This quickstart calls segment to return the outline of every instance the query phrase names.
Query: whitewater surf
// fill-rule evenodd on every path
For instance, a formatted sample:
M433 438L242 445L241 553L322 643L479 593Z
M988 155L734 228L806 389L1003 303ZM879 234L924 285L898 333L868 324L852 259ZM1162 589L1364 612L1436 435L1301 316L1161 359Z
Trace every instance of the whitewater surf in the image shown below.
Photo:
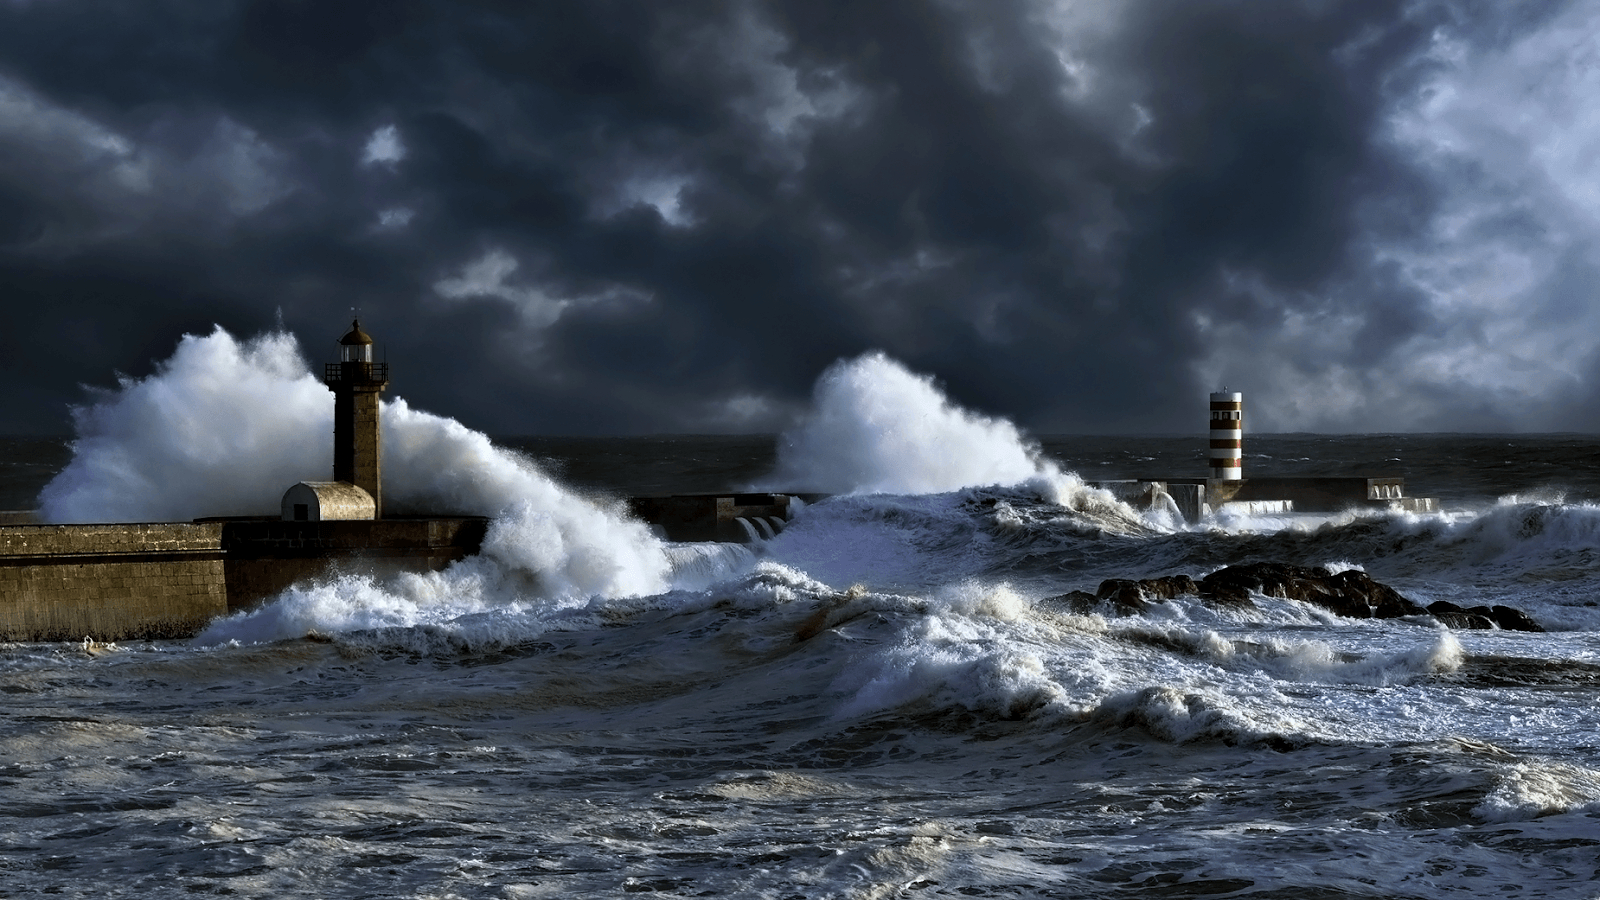
M6 888L132 897L176 890L246 895L509 897L589 895L875 897L901 896L1592 897L1600 874L1600 493L1596 439L1570 436L1253 437L1247 463L1286 472L1385 446L1415 483L1441 480L1478 453L1539 477L1448 479L1441 513L1215 518L1193 525L1131 509L1074 474L1092 466L1097 481L1160 456L1200 460L1198 443L1137 438L1033 439L1005 420L960 408L928 377L872 353L824 372L809 417L773 445L773 471L753 485L834 494L801 510L781 535L749 545L671 544L624 514L626 468L661 465L662 442L611 441L617 480L571 485L549 474L574 467L537 439L512 447L393 400L384 409L388 503L419 510L441 504L494 517L482 554L443 572L381 580L351 575L300 585L255 610L217 621L197 640L105 646L15 644L0 650L0 803ZM271 513L285 485L324 470L332 401L284 335L241 342L222 332L188 339L150 379L129 379L79 411L73 457L41 495L46 516L114 520ZM1194 575L1260 560L1366 572L1419 603L1502 604L1524 610L1548 631L1451 630L1419 619L1347 619L1310 604L1262 596L1237 609L1179 596L1133 616L1076 608L1058 598L1114 578ZM747 449L702 439L682 471ZM172 437L215 432L209 446Z

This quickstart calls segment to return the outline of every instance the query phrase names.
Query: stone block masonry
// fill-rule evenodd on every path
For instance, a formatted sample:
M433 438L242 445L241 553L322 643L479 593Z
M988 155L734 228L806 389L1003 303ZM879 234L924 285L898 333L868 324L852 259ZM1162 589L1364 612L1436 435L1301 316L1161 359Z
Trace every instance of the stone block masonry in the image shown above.
M402 572L436 571L479 550L488 522L476 516L365 521L303 522L255 519L170 523L0 526L0 641L116 640L192 637L215 617L254 606L298 582L348 573L381 576Z
M228 609L221 524L145 523L96 525L37 525L0 527L0 639L17 641L189 637Z
M306 522L260 519L226 521L222 542L229 611L247 609L295 584L343 573L383 578L402 572L440 571L456 561L477 552L486 533L488 519L466 516Z
M826 495L819 494L730 493L726 494L705 493L701 494L659 495L629 498L629 507L632 514L658 529L670 541L712 541L746 543L761 537L772 537L792 516L791 498L798 498L805 502L813 502Z

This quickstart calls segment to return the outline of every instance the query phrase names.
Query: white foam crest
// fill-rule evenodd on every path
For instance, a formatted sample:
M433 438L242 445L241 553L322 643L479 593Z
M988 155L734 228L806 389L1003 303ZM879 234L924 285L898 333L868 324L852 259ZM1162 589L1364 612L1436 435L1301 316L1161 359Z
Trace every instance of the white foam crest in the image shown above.
M578 591L551 597L543 575L508 564L488 553L462 560L444 572L404 573L384 580L368 574L346 574L295 585L274 601L214 622L194 641L199 645L267 643L312 635L340 635L341 644L395 648L422 653L479 650L518 644L550 631L596 630L652 611L685 614L726 607L764 614L804 599L807 609L819 599L840 596L826 585L788 567L760 559L740 544L668 544L666 551L673 564L670 589L628 595ZM785 644L794 640L791 623L775 626ZM491 525L491 532L506 520Z
M1586 767L1551 761L1531 761L1512 764L1499 772L1496 786L1473 811L1474 815L1487 822L1516 822L1565 813L1600 813L1600 772Z
M1450 514L1435 513L1420 515L1388 510L1364 509L1353 509L1336 512L1294 512L1280 513L1256 512L1226 505L1221 509L1207 516L1190 530L1223 532L1237 534L1313 533L1328 527L1338 528L1366 521L1382 520L1393 521L1414 526L1422 519L1431 522L1446 520Z
M1170 648L1242 674L1265 673L1278 680L1386 686L1410 682L1417 677L1456 671L1464 663L1465 653L1454 633L1440 629L1432 641L1393 652L1358 656L1340 652L1324 641L1291 639L1271 636L1255 636L1245 639L1227 639L1213 629L1195 630L1182 625L1144 622L1109 629L1107 634L1138 643Z
M344 575L295 585L274 600L251 610L214 621L195 641L199 644L267 642L302 637L308 634L438 625L489 612L503 617L493 620L493 635L478 635L477 642L526 640L544 631L550 613L587 605L596 598L624 598L658 594L668 589L666 556L648 544L609 544L615 523L541 509L521 501L491 523L479 555L459 561L442 572L402 573L384 580L365 575ZM624 527L644 528L636 523L620 523Z
M668 563L661 544L642 523L626 519L574 497L552 492L543 505L536 500L518 498L514 506L491 523L478 558L499 563L508 578L514 577L536 597L564 599L596 595L629 596L661 592L667 588Z
M820 492L838 495L930 495L994 486L1021 488L1046 501L1086 515L1094 526L1124 532L1181 531L1181 521L1169 514L1141 515L1107 491L1088 487L1080 477L1044 457L1040 446L1008 420L982 415L953 403L930 376L914 373L879 351L834 363L817 379L810 415L780 438L775 473L759 482L758 489ZM999 524L1021 531L1027 523L1014 515Z
M1322 642L1273 640L1262 642L1270 655L1261 660L1274 676L1287 680L1304 680L1382 686L1408 683L1419 677L1457 671L1465 661L1464 651L1454 633L1441 629L1433 641L1392 653L1381 653L1350 660Z
M665 550L670 568L670 580L674 588L680 590L705 590L712 586L747 573L758 564L758 556L746 545L725 543L697 542L678 544L667 544Z
M1032 606L1029 601L1006 584L989 585L969 580L943 588L934 595L934 602L940 610L975 619L1014 623L1024 622L1029 618Z
M1289 530L1308 530L1329 521L1332 517L1279 512L1259 512L1233 505L1226 505L1204 518L1200 527L1219 529L1231 533L1272 533Z
M1539 557L1566 550L1581 550L1600 545L1600 505L1586 503L1569 505L1557 502L1503 502L1456 529L1456 542L1470 552L1471 561L1504 560L1508 557Z
M972 518L959 508L959 500L952 496L835 499L811 506L766 547L770 556L800 569L828 583L846 585L859 582L875 588L921 586L963 576L978 566L972 559L981 542Z
M438 577L406 575L385 583L367 575L345 575L292 586L277 599L246 612L215 620L194 641L202 647L228 642L251 643L292 639L309 635L423 625L449 621L494 607L489 599L497 573L476 565L458 567L448 584Z
M895 654L879 663L864 679L858 673L839 685L852 687L852 697L838 712L846 718L894 709L925 698L941 706L951 706L1006 718L1023 718L1059 702L1062 692L1049 675L1038 655L1018 651L975 653L963 646L924 648L914 653Z
M945 587L925 601L908 606L921 613L896 645L863 657L836 682L833 688L851 695L838 714L850 718L897 708L918 701L1005 718L1026 718L1050 710L1064 712L1065 692L1048 671L1044 662L1016 632L1027 628L1029 604L1008 586L965 582ZM852 602L869 605L882 599L863 594Z
M1321 529L1334 537L1363 533L1356 530L1369 523L1380 524L1385 534L1373 536L1388 544L1395 538L1407 538L1408 552L1428 554L1445 548L1457 554L1460 562L1470 565L1532 561L1593 548L1600 543L1600 504L1588 503L1567 504L1556 499L1531 500L1517 497L1502 497L1498 503L1481 511L1462 510L1423 514L1388 511L1343 513L1326 520L1331 529ZM1307 518L1306 523L1323 524Z
M1094 711L1091 719L1103 725L1143 728L1156 738L1174 743L1216 740L1231 741L1237 738L1258 739L1275 733L1260 728L1248 721L1222 697L1201 691L1192 691L1165 685L1158 685L1108 696Z
M916 374L879 351L833 364L820 377L814 389L814 407L808 418L780 439L777 470L766 483L777 489L846 493L918 494L947 492L970 486L1021 483L1056 469L1041 459L1039 448L1007 420L985 416L952 403L929 376Z

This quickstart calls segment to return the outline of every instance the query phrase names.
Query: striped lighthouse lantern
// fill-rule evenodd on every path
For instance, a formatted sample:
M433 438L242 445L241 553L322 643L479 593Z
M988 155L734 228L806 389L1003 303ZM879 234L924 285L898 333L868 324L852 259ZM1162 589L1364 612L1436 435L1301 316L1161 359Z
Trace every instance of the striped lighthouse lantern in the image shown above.
M1210 393L1209 450L1210 478L1218 480L1242 480L1242 393L1225 391Z

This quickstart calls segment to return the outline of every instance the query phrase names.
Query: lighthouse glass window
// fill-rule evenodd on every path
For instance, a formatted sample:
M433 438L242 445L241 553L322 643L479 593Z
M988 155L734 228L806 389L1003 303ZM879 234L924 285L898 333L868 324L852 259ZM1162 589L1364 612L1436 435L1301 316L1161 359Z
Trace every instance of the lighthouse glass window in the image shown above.
M372 344L351 344L342 346L342 362L371 362L372 352Z

